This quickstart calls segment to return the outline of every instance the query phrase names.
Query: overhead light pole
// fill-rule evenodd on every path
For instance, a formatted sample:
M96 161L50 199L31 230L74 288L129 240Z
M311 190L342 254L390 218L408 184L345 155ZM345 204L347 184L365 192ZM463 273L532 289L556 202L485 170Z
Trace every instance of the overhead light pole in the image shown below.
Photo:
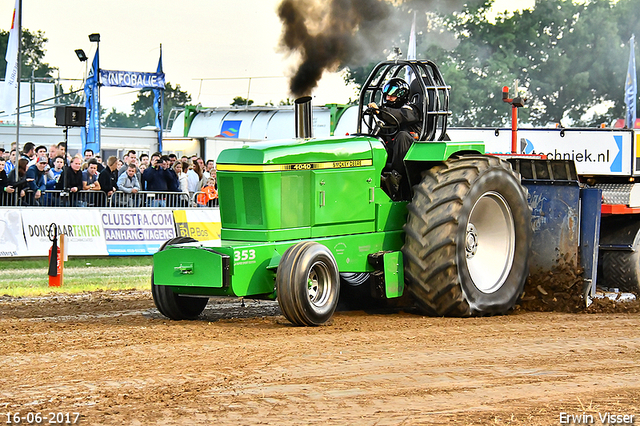
M85 53L83 49L76 49L75 52L77 56L80 61L85 63L85 72L83 78L83 86L86 81L87 74L88 70L88 58Z

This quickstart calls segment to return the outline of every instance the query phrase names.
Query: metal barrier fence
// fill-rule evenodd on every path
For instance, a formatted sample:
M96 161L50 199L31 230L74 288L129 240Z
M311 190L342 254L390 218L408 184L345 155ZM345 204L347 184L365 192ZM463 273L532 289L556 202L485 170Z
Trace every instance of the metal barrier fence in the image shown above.
M141 191L134 193L125 193L121 191L115 192L110 196L101 191L88 191L68 192L57 190L45 190L37 199L35 193L29 189L24 191L11 193L0 192L0 206L29 206L52 207L100 207L119 208L165 207L174 208L179 207L183 208L192 207L208 207L217 206L217 199L209 201L205 204L198 204L198 196L202 192L188 193Z
M187 193L165 192L140 191L136 193L125 193L117 190L109 199L108 207L184 207L191 207L191 200Z

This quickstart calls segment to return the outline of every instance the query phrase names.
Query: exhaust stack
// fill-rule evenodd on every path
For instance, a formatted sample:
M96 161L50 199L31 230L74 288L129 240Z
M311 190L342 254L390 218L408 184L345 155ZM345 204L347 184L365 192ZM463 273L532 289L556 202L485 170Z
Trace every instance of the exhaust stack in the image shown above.
M313 124L311 98L310 96L306 96L298 98L294 102L295 133L295 137L308 139L313 137L313 133L312 124Z

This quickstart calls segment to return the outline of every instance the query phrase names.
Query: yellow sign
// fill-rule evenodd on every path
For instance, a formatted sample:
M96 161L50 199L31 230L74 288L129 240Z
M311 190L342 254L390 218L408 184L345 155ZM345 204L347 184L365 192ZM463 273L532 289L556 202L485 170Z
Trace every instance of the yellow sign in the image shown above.
M218 209L202 208L202 210L191 211L177 210L173 212L177 231L177 236L182 237L191 237L198 241L203 241L220 239L221 229L220 215Z

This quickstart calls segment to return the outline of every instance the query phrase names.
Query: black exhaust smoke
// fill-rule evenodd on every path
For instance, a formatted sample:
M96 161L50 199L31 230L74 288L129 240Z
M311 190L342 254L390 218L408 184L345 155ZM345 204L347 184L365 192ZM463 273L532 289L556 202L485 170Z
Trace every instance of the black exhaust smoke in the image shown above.
M465 3L469 7L475 4L480 4L485 0L413 0L410 6L401 8L402 0L282 0L277 9L278 15L283 24L281 44L285 51L300 55L300 62L289 82L290 91L294 98L310 95L325 71L334 72L346 66L363 66L379 60L385 51L390 52L394 43L402 33L408 38L414 11L423 23L429 14L448 14L461 9ZM429 39L442 45L438 30L429 35Z
M320 79L325 70L336 71L342 63L365 54L362 50L363 43L374 45L380 40L380 33L384 33L385 21L392 10L388 3L378 0L331 0L327 1L295 0L283 0L278 9L278 14L283 24L282 45L291 52L297 52L300 56L300 65L290 81L290 92L295 97L309 95Z

